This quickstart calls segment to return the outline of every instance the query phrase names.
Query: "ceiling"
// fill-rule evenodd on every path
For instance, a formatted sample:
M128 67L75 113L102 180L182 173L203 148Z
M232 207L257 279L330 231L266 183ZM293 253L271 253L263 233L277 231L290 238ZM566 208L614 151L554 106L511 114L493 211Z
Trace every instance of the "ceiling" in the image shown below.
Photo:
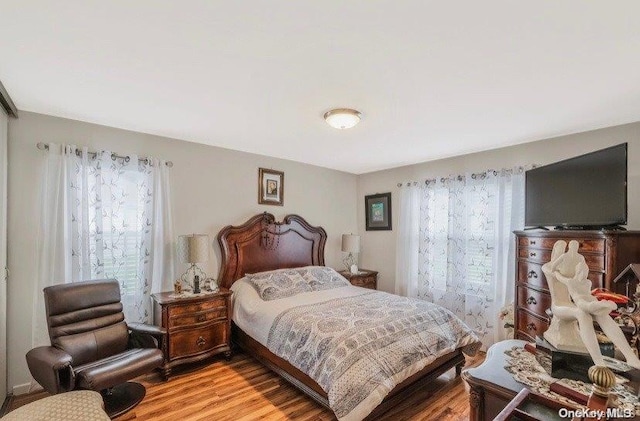
M234 1L117 0L14 1L0 0L0 79L20 109L304 162L357 174L640 120L640 2L635 0L439 1L412 0ZM321 116L334 107L356 108L364 114L361 123L353 129L340 131L327 126Z

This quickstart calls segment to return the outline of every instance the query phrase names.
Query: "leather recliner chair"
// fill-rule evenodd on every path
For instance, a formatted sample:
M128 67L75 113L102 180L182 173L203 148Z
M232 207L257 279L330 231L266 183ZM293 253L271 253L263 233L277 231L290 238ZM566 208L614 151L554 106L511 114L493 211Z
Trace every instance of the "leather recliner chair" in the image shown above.
M162 349L166 346L166 330L156 326L125 322L119 284L116 280L98 280L56 285L44 289L46 315L51 346L38 347L29 351L26 356L29 369L34 379L50 393L55 394L77 389L99 390L103 396L106 412L113 418L135 407L144 397L146 392L143 385L126 381L149 372L163 364L164 358Z

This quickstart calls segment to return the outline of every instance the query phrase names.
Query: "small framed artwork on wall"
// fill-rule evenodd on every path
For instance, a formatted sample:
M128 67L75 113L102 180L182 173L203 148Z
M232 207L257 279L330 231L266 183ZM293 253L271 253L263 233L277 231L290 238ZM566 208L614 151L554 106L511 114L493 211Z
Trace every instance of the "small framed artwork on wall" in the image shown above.
M258 204L283 206L284 202L284 172L272 170L271 169L259 168Z
M375 230L392 230L391 197L391 192L387 193L377 194L365 196L366 226L366 231Z

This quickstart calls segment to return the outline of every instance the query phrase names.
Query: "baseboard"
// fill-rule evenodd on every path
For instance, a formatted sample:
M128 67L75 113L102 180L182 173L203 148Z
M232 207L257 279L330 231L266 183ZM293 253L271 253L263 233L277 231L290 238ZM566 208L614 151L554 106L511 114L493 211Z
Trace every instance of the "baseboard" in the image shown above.
M0 418L3 417L7 413L13 399L13 394L8 394L10 395L7 395L1 407L0 408Z
M38 391L40 388L39 384L33 389L31 389L31 383L27 383L25 384L17 385L13 386L12 391L13 396L18 395L26 394L32 392Z

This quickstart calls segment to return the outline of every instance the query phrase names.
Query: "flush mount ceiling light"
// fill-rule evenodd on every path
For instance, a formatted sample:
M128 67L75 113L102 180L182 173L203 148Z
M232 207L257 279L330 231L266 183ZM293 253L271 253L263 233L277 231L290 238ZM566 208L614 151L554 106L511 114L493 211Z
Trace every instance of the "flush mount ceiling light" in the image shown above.
M329 111L324 114L324 118L329 125L337 129L348 129L353 127L358 124L361 118L361 113L357 110L345 108L341 108L335 109Z

